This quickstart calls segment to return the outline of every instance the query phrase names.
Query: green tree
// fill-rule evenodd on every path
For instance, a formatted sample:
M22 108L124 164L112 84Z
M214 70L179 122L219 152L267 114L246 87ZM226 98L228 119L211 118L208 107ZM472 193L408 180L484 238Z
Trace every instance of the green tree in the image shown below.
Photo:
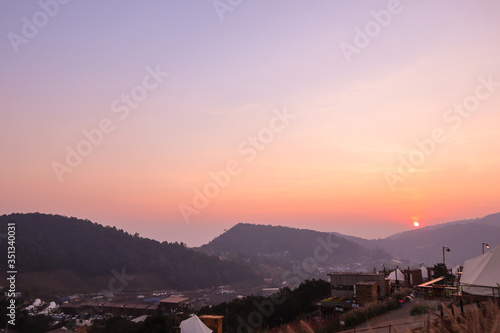
M448 269L445 264L441 263L438 263L434 265L433 274L432 278L433 277L434 279L443 276L446 278L442 281L441 284L449 284L454 282L454 277Z
M21 311L16 319L15 330L21 333L43 333L49 331L50 327L51 318L47 316L43 315L30 316L27 312Z

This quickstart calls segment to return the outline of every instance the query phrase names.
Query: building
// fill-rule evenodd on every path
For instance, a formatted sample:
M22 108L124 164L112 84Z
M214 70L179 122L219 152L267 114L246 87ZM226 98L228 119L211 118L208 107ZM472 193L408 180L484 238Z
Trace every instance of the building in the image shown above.
M223 322L224 316L208 315L203 315L199 317L204 324L208 327L215 333L222 333L223 331Z
M76 326L80 327L84 326L89 327L87 326L92 326L93 322L93 319L91 315L89 314L85 314L87 315L79 315L77 319L76 320Z
M422 284L424 282L423 277L422 270L420 269L409 269L404 272L408 280L408 284L411 286L414 286Z
M378 292L379 282L373 281L362 281L355 284L356 290L356 299L357 303L362 304L376 303L379 298Z
M83 303L65 303L60 306L60 309L64 312L62 313L76 315L83 313L100 313L101 309L100 305L96 303L85 302Z
M335 272L327 275L330 277L332 297L355 298L357 293L356 286L358 283L375 282L367 284L360 284L364 290L363 293L366 293L366 289L372 290L376 290L377 298L379 299L387 295L385 279L384 274L372 273L353 273L345 272L339 273Z
M112 302L103 304L93 303L69 303L61 305L61 310L66 314L78 315L84 313L104 314L133 316L148 315L153 315L157 313L158 305L147 303L125 303Z
M102 304L99 313L103 313L115 315L126 316L131 316L152 315L156 314L159 305L144 303L115 303L109 302L111 303L106 303Z
M189 311L191 307L191 305L189 302L189 298L182 297L176 296L173 296L160 300L159 304L159 308L163 311L167 313L173 314L174 313L184 313Z

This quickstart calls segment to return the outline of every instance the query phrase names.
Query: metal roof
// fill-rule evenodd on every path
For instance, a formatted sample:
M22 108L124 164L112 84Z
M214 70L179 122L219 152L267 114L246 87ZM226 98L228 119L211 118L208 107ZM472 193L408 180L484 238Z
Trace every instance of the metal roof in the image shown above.
M180 297L170 297L160 300L160 303L168 303L175 304L187 301L190 298Z
M437 278L433 280L431 280L427 282L423 283L417 286L420 287L432 287L430 286L436 283L445 279L446 278L442 276L442 277Z

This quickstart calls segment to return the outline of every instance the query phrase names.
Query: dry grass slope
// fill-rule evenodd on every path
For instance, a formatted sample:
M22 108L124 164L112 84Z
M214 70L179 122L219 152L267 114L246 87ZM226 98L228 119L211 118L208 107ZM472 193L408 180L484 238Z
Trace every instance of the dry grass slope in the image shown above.
M464 332L471 333L500 333L500 307L492 302L490 302L480 308L476 307L466 312L463 316L459 315L453 316L451 309L445 308L447 315L445 318L440 318L429 328L419 332L440 333L460 333ZM453 313L459 313L459 310L455 308Z
M490 302L480 308L476 307L468 311L463 315L454 315L450 309L445 308L446 314L444 317L433 318L433 314L429 313L426 327L414 331L406 330L405 331L399 330L395 327L390 328L392 333L410 333L408 332L418 333L500 333L500 307L492 302ZM310 333L315 332L306 322L301 321L299 327L292 328L288 326L281 330L277 330L276 333ZM337 332L330 327L318 327L316 332ZM453 313L458 314L460 310L455 308ZM362 330L368 333L372 330Z

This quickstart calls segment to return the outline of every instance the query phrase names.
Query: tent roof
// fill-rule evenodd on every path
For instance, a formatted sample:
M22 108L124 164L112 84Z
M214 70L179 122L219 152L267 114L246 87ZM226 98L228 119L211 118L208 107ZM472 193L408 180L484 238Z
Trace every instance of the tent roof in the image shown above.
M200 319L198 316L194 315L193 316L181 322L180 326L181 332L182 333L212 333L212 330L205 325Z
M147 315L144 315L137 317L131 320L131 321L135 323L139 323L145 321L145 319L149 316Z
M422 277L425 278L429 278L429 276L428 269L426 267L422 266L420 269L422 272Z
M388 278L393 281L395 281L397 277L398 282L399 281L403 281L405 280L405 276L403 272L397 268L397 269L389 274ZM396 276L396 273L397 271L397 276Z
M500 244L493 249L479 256L466 260L464 264L462 275L460 283L464 285L468 285L486 287L497 287L500 282Z

